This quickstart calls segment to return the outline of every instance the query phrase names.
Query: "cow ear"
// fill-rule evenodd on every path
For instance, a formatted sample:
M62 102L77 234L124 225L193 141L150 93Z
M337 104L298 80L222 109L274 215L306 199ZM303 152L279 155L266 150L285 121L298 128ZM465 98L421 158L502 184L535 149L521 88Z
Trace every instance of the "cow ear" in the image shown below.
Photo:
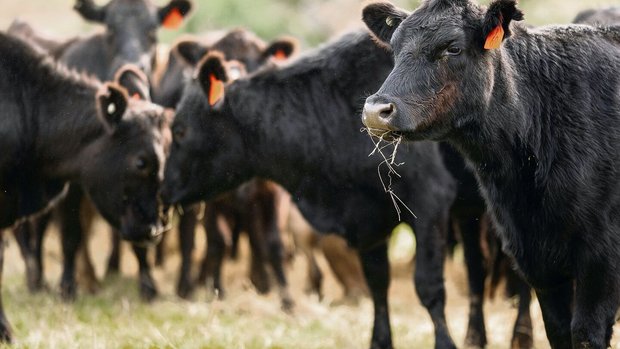
M198 66L198 75L197 77L204 91L208 98L209 105L215 107L218 102L223 99L225 91L225 85L228 81L228 75L226 70L225 59L222 53L216 51L208 54L202 59Z
M385 2L383 3L374 3L364 7L362 16L363 20L375 38L382 44L389 46L393 34L402 22L406 19L409 14L409 12L397 8L390 3Z
M150 101L150 96L148 79L144 73L137 67L131 64L127 64L120 68L115 75L114 81L119 85L125 88L130 98L134 99Z
M490 4L483 21L482 30L482 40L484 49L489 50L499 48L504 39L508 38L511 34L510 28L510 24L513 20L520 21L524 18L523 13L516 6L516 0L495 0Z
M92 0L77 0L74 6L74 10L75 10L86 20L101 23L105 22L106 10L106 6L99 6L95 4Z
M190 66L195 67L198 63L204 56L209 50L209 47L195 40L187 39L189 40L183 40L177 43L173 49L173 52L184 62Z
M158 12L159 19L162 26L168 29L177 29L181 25L183 21L185 16L189 13L192 7L191 1L187 0L172 0L169 4L165 6L160 8Z
M297 40L293 38L281 38L270 43L268 47L263 51L262 56L263 60L267 60L268 58L272 58L277 61L284 61L291 57L294 53L295 54L299 46Z
M116 128L121 121L128 104L128 99L126 90L114 83L105 83L97 93L96 98L98 116L102 122L107 132L113 133Z

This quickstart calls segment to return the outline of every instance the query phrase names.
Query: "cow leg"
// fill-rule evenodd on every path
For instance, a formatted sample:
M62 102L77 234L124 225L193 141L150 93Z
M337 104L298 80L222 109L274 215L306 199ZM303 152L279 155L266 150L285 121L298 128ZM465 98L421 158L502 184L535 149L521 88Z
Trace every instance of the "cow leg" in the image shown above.
M96 275L88 245L89 233L83 232L84 234L77 252L76 278L79 285L91 294L97 293L101 287L101 285Z
M304 290L306 294L316 293L320 301L322 298L322 286L323 276L316 259L313 250L317 243L317 236L311 230L306 230L300 231L294 233L295 244L305 257L307 261L307 278L305 290Z
M273 271L279 287L279 292L281 300L281 306L284 311L292 311L294 303L289 291L287 279L284 270L284 249L279 229L277 225L277 215L274 201L261 201L259 205L252 205L261 212L254 212L254 227L249 229L250 245L265 244L266 256ZM259 239L253 242L252 239Z
M76 280L75 275L76 255L82 241L83 233L80 217L80 211L83 194L81 189L77 186L71 185L68 193L64 200L58 205L55 212L57 215L61 234L62 244L62 249L64 258L63 263L63 270L61 278L61 298L66 301L73 301L76 296Z
M6 343L10 343L12 340L12 334L11 327L5 314L3 306L2 297L0 292L0 342ZM2 289L2 279L4 259L5 246L4 237L3 233L0 237L0 290Z
M390 349L393 347L389 316L388 301L388 290L390 282L390 269L387 251L387 244L384 243L374 248L360 253L360 258L365 277L367 281L373 302L374 310L374 319L370 349Z
M547 337L553 349L568 349L572 348L571 331L571 304L573 296L573 282L567 281L554 288L536 291L537 297L539 301L543 317Z
M48 224L51 214L47 213L38 217L29 219L20 224L13 229L14 235L25 263L26 271L26 279L28 288L30 292L38 292L44 288L43 271L43 264L42 245L44 234Z
M164 266L165 260L165 243L167 235L168 235L167 232L164 232L160 241L156 246L155 249L155 266L160 267Z
M447 231L447 223L448 221L447 216L434 221L430 220L423 220L421 217L414 221L413 228L416 235L417 247L415 262L414 280L416 291L420 300L429 313L435 328L435 348L456 348L448 329L445 314L445 308L446 296L444 282L445 242Z
M485 273L484 260L481 248L480 233L481 225L478 216L470 216L461 217L452 217L452 224L455 231L460 231L462 237L465 261L467 272L469 288L469 299L470 303L469 312L469 318L465 341L465 345L471 347L482 348L486 346L487 342L483 309L486 271Z
M589 264L579 271L576 279L575 298L575 310L571 325L573 347L579 349L604 348L609 347L617 312L620 306L620 278L617 272L618 261L603 261Z
M112 275L118 274L120 271L120 260L121 256L120 245L120 235L118 232L112 231L111 238L111 250L110 255L108 261L106 272L106 277Z
M533 332L530 312L531 296L531 289L514 270L510 270L509 278L513 288L518 290L519 302L517 319L516 319L511 342L511 349L528 349L533 348Z
M154 280L151 274L151 268L148 262L148 252L147 248L143 247L139 247L135 245L132 245L132 248L137 259L139 266L139 280L140 296L143 301L149 302L156 298L158 294L157 288Z
M205 219L204 223L207 236L207 249L199 277L207 286L212 291L221 299L226 295L221 283L221 272L227 245L224 234L219 227L217 223L217 211L213 204L207 204L205 211Z
M319 245L334 275L344 289L344 297L343 302L355 304L359 302L360 298L368 294L359 258L355 252L347 244L345 240L339 237L327 235L320 238Z
M266 259L268 253L266 243L260 239L260 237L256 236L256 230L252 229L248 229L251 255L250 266L250 280L260 294L265 294L269 292L271 287L269 276L265 267Z
M187 299L191 296L194 286L191 277L192 258L195 242L195 233L197 222L197 217L199 208L198 204L193 206L185 207L183 209L183 213L180 217L178 229L179 231L179 241L181 253L181 264L179 276L179 280L177 286L177 295L182 298Z

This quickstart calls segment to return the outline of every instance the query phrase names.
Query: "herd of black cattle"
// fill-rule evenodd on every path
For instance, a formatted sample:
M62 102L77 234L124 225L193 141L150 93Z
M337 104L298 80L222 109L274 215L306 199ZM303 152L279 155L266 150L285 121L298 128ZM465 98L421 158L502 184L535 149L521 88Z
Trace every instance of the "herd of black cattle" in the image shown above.
M229 242L216 221L223 216L233 233L233 246L241 230L248 232L252 253L252 281L259 290L267 290L265 263L272 268L279 285L284 309L293 307L282 263L284 257L276 207L285 189L315 230L339 234L357 251L375 309L371 348L392 348L387 295L390 279L386 239L401 219L413 227L418 241L414 279L416 290L434 325L436 348L455 348L446 323L443 266L450 237L459 235L464 247L470 290L470 315L465 345L486 346L483 304L486 273L480 241L484 236L501 249L512 291L521 299L511 347L527 348L533 345L529 309L532 287L539 300L549 342L553 348L608 348L620 303L620 52L620 8L584 11L574 19L578 24L535 28L515 22L524 19L514 0L494 0L487 9L467 0L427 0L412 13L383 2L366 5L362 17L369 29L352 32L292 60L297 44L289 38L267 44L246 30L233 30L214 40L185 38L172 47L165 66L156 60L157 31L160 26L176 27L191 10L190 0L174 0L160 9L146 0L114 0L101 7L88 0L77 0L75 10L87 20L104 24L106 31L89 37L57 40L42 36L27 23L16 21L0 38L0 196L0 228L13 228L26 261L28 286L32 289L42 288L41 240L50 218L59 222L64 260L61 288L63 298L74 299L76 257L85 248L84 235L97 210L118 232L116 236L132 242L139 262L141 296L151 300L157 293L146 256L146 244L161 241L172 210L178 212L182 263L177 294L187 298L195 285L189 273L200 201L207 201L204 216L208 245L198 282L209 280L222 297L220 269ZM11 341L10 325L1 310L0 338ZM320 289L320 274L310 262L311 284ZM108 267L118 269L118 237ZM352 270L341 272L341 279L354 274Z

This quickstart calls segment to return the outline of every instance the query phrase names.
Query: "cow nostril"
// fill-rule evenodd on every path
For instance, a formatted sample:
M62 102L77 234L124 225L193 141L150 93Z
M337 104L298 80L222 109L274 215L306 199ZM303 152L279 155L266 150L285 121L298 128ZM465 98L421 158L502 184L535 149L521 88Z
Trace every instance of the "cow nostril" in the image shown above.
M392 103L391 103L384 106L383 107L380 111L379 114L380 117L384 119L390 118L394 113L395 109L395 105Z

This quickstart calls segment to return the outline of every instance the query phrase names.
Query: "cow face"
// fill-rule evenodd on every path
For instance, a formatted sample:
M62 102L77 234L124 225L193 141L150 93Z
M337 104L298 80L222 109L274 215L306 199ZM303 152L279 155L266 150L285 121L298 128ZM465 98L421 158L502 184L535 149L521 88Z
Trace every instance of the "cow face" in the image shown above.
M243 135L243 129L233 117L224 93L229 82L232 70L239 71L238 63L226 62L220 52L208 53L198 65L194 79L186 86L172 126L173 140L170 156L167 161L163 194L167 202L187 204L197 201L209 199L218 194L233 189L248 178L243 177L250 160L246 155L247 143L252 141Z
M160 26L175 27L179 25L183 18L191 10L191 3L187 0L173 0L166 6L157 8L148 0L114 0L103 6L97 6L90 0L77 0L75 8L85 19L103 24L107 27L104 34L106 47L109 57L113 57L110 69L111 75L126 63L135 64L146 73L150 74L157 41L157 30Z
M515 0L495 0L486 11L468 0L432 0L424 2L412 15L387 3L371 4L364 9L363 16L365 22L378 41L394 51L395 66L379 91L367 99L363 115L364 124L377 135L392 134L414 140L423 139L442 140L455 128L461 128L481 121L474 119L473 111L485 109L492 95L494 86L494 71L501 68L498 64L502 41L510 35L510 24L512 20L522 20L522 14L515 6Z
M165 158L171 139L169 128L171 115L160 107L144 100L140 95L141 85L136 83L141 77L138 72L129 71L118 75L120 81L128 84L133 97L128 96L127 90L116 84L106 83L97 94L98 115L106 130L105 134L92 144L87 151L80 176L82 184L104 218L119 230L124 239L137 243L143 243L157 240L163 231L162 210L158 196L165 163Z

